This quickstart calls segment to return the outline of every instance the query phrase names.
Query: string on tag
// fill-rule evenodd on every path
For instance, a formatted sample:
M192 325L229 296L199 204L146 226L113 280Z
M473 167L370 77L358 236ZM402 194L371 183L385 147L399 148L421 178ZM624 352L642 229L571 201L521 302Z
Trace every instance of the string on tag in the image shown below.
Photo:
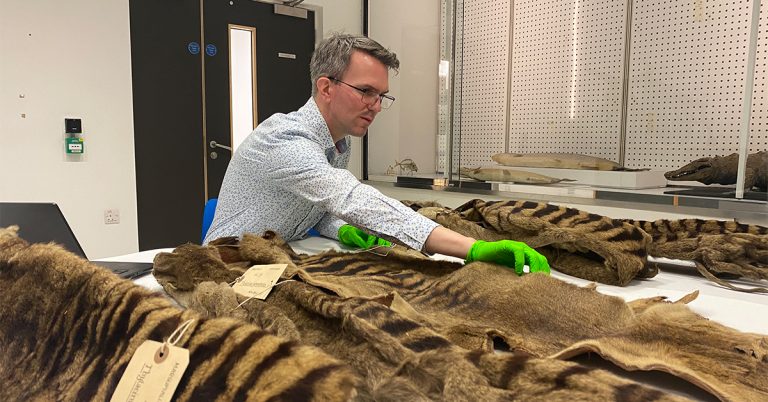
M190 319L181 324L171 335L165 342L166 343L175 346L183 336L186 331L191 325L194 321L194 319ZM182 331L178 335L175 340L173 340L179 331Z
M369 248L361 250L357 250L350 252L353 253L361 253L366 252L379 256L386 257L395 246L394 242L388 246L380 245L373 246ZM376 250L382 248L387 250L382 254L375 251Z
M242 274L242 275L238 277L233 281L228 284L231 288L233 286L244 278L245 274Z
M254 296L252 296L243 301L230 311L231 312L242 306L247 302L269 291L275 287L282 284L289 282L294 282L297 280L290 279L280 282L279 282L268 287L263 290L258 294Z
M170 350L169 346L175 346L183 336L186 331L191 325L194 321L194 318L186 321L177 327L171 335L164 342L158 349L155 353L154 358L155 362L159 364L166 360L168 356Z

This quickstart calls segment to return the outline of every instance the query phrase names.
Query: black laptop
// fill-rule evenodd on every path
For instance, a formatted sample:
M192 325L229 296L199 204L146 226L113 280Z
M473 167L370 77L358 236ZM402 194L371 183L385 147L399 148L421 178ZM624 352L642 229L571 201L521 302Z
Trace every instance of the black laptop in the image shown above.
M0 202L0 227L7 227L13 225L19 226L19 236L31 243L41 243L54 242L59 244L68 250L86 259L86 255L75 236L57 204L53 203L6 202ZM138 262L106 261L90 261L95 264L111 270L123 278L130 279L144 275L152 271L152 263Z

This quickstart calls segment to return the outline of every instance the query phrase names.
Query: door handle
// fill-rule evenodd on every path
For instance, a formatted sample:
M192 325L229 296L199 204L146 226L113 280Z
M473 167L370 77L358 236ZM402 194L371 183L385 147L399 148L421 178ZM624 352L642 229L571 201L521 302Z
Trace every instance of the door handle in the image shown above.
M232 152L232 148L231 147L219 144L215 141L211 140L209 144L210 148L214 149L216 148L220 148L228 150L231 152Z

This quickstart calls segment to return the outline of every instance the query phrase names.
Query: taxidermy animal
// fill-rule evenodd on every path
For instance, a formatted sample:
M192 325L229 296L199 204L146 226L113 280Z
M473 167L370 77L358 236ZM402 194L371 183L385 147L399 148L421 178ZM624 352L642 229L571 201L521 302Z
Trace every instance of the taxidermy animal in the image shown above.
M394 166L398 168L401 174L404 172L411 174L414 172L418 172L418 168L415 162L411 158L407 158L400 161L395 160L395 164Z
M734 153L724 157L717 156L701 158L691 162L679 169L665 173L666 179L673 181L696 181L706 184L735 184L737 180L738 162L738 153ZM749 190L755 187L762 191L768 190L768 151L761 151L756 153L748 155L745 174L745 190Z
M561 179L526 171L502 168L486 167L479 167L474 169L466 168L460 168L460 174L477 180L488 181L508 182L532 184L548 184L557 183L563 181L575 181L570 179Z
M597 170L626 170L617 163L606 159L584 155L577 154L555 153L534 153L528 154L506 153L500 153L492 156L493 160L501 165L517 167L561 168L570 169Z

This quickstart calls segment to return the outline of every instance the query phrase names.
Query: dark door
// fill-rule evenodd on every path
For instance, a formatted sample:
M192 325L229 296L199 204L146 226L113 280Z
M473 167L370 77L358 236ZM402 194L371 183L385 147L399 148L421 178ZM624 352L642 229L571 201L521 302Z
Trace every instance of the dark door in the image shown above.
M186 242L200 243L203 207L206 199L217 197L231 153L223 148L210 148L211 140L226 147L232 145L230 93L229 32L231 26L252 27L255 31L255 54L257 122L277 112L287 113L300 107L310 96L309 59L314 47L314 12L307 12L307 19L276 14L274 5L245 0L130 0L131 42L139 245L140 250L177 246Z
M200 38L200 4L198 0L131 0L129 4L130 13L135 159L139 245L140 250L175 246L188 241L199 242L204 196L204 163L205 151L202 134L202 64L199 50Z
M315 41L314 13L308 10L306 18L275 13L275 5L245 0L229 2L207 0L204 9L204 38L207 55L205 59L206 141L208 145L207 172L208 198L217 198L228 162L231 158L231 152L222 148L210 146L211 141L227 146L233 145L233 107L230 56L232 51L231 40L233 31L252 32L255 39L255 90L256 94L254 115L259 123L276 112L287 113L298 109L309 99L311 92L309 73L309 64Z

